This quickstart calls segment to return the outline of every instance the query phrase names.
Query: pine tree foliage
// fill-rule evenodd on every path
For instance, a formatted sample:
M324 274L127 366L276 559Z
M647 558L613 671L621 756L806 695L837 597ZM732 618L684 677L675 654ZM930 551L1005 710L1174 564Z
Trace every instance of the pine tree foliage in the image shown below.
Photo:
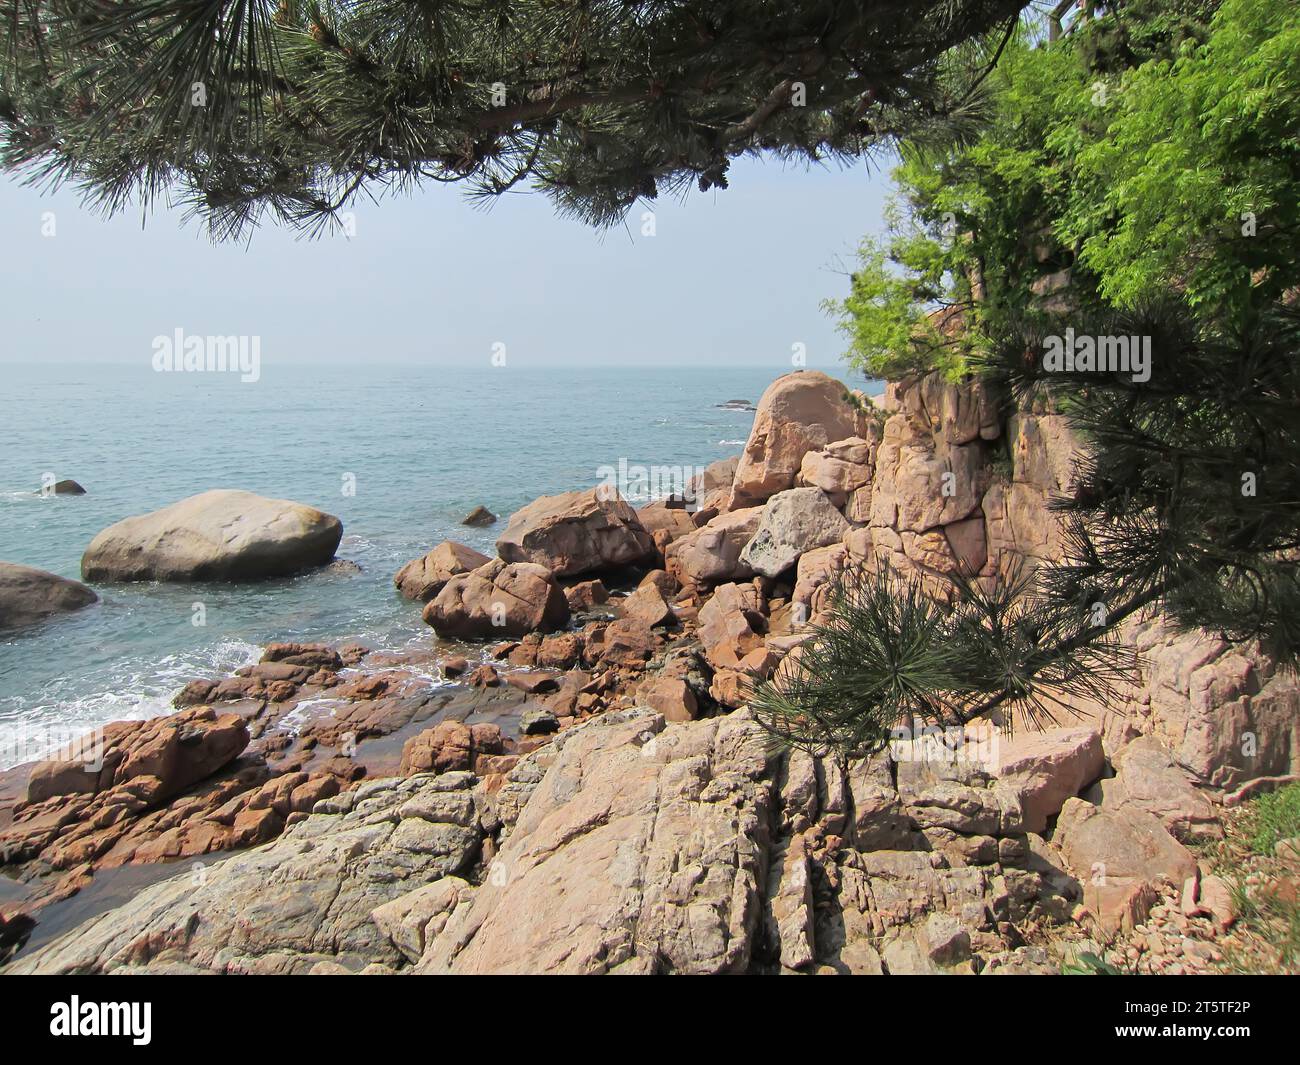
M462 183L484 201L516 188L540 188L563 212L597 224L617 223L639 199L726 186L729 162L739 154L764 153L813 162L855 158L905 132L924 138L960 132L979 113L979 86L1024 0L882 0L868 4L835 0L651 0L637 3L600 0L0 0L0 50L5 62L0 94L0 162L41 182L78 182L107 211L166 195L182 200L221 237L241 234L264 216L311 227L327 222L358 196L405 189L427 181Z
M1072 594L1056 595L1054 584L1031 570L1017 570L994 582L981 582L957 574L952 600L937 598L920 580L883 566L859 565L837 575L822 619L809 626L805 640L770 680L751 677L747 700L757 722L782 743L817 756L864 757L883 749L898 730L916 722L952 728L994 714L1009 730L1020 724L1041 728L1081 715L1087 707L1108 704L1119 682L1135 678L1136 658L1115 633L1123 611L1113 616Z

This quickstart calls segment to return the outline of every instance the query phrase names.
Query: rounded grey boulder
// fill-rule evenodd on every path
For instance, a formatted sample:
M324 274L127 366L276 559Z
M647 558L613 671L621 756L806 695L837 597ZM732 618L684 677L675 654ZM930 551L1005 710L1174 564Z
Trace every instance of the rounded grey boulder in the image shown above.
M82 559L82 576L91 581L253 581L288 575L330 563L343 535L340 519L294 501L271 499L239 490L213 490L193 496L154 512L125 519L100 532L90 544Z
M84 584L39 569L0 561L0 629L16 628L35 623L53 615L76 611L98 600L98 595Z

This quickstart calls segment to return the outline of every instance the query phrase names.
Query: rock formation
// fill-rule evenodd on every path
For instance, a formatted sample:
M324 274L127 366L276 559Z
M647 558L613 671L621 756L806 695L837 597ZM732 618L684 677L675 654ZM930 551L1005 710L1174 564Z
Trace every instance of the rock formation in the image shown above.
M87 580L118 581L245 581L285 576L330 562L342 538L342 526L337 518L295 502L269 499L245 491L215 490L196 495L149 514L124 519L96 535L82 558L82 575Z
M408 563L400 569L394 577L394 583L399 592L407 598L426 603L436 596L452 577L469 572L489 563L491 559L470 547L451 541L443 541L424 556Z
M84 584L35 568L0 561L0 630L16 628L36 623L53 616L76 611L97 601L97 594Z
M654 544L632 508L617 495L602 487L555 496L541 497L512 515L506 529L497 542L498 555L507 562L539 564L559 578L641 562L653 553Z

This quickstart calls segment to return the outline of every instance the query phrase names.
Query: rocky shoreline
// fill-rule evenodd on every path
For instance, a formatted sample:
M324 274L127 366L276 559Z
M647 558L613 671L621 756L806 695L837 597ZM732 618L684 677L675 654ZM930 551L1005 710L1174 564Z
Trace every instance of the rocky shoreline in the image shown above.
M21 897L0 903L0 958L17 951L5 972L649 972L1054 973L1081 951L1125 959L1159 972L1213 971L1235 918L1230 890L1195 849L1221 835L1224 810L1244 791L1300 773L1300 688L1257 649L1197 633L1173 636L1154 617L1134 621L1125 638L1144 655L1140 679L1108 706L1079 705L1078 717L1041 733L971 725L962 738L994 752L982 763L953 757L951 741L922 736L849 767L774 747L743 706L746 678L770 676L807 636L835 576L849 566L888 563L945 596L957 570L987 580L1059 554L1062 540L1047 502L1070 485L1072 446L1063 417L1043 407L1002 413L993 395L934 376L893 385L876 404L823 374L807 371L783 376L762 396L744 453L708 468L689 495L634 508L605 486L539 499L510 517L493 558L448 542L402 568L393 581L440 638L429 653L395 654L352 645L273 643L236 675L186 684L170 717L108 726L94 774L68 758L0 773L0 859ZM40 945L21 950L35 929L113 869L158 865L161 879ZM338 530L311 512L312 565ZM145 572L120 536L108 539L122 574ZM149 571L187 572L169 553Z

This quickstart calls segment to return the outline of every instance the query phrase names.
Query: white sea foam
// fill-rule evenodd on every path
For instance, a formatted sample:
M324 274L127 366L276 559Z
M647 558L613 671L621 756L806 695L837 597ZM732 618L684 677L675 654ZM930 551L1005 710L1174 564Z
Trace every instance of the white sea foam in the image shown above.
M62 678L47 688L47 698L35 705L11 706L13 699L0 704L0 769L48 757L66 744L112 721L139 721L176 712L171 701L181 686L191 679L223 676L260 659L260 648L248 642L230 640L203 649L167 656L156 662L123 661L113 675L100 678L100 689L86 694L59 696L78 679Z

